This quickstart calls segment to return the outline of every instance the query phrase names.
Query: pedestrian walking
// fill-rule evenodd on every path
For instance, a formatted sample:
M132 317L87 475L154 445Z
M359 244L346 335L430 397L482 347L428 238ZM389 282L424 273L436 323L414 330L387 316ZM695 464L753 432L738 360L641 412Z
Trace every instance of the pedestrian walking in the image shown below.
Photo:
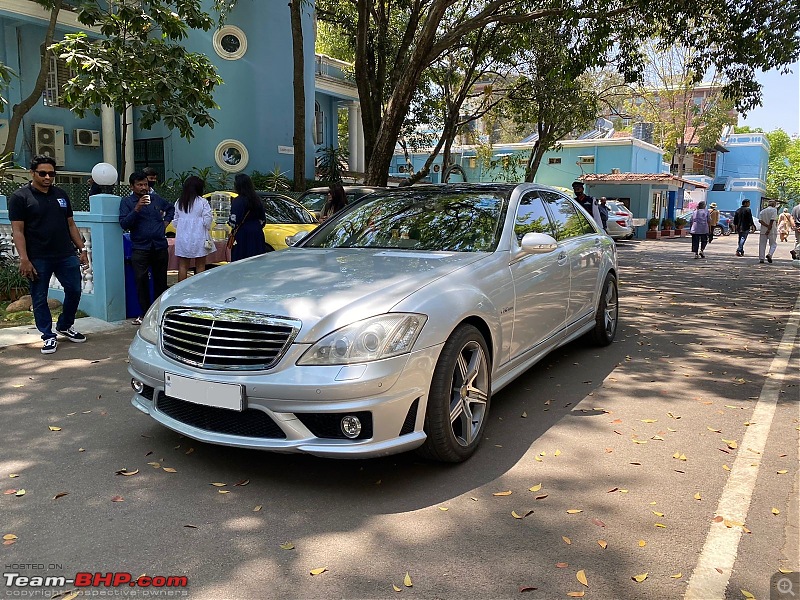
M75 343L85 342L87 337L73 328L81 294L81 266L89 266L88 255L82 238L73 219L73 212L68 195L64 190L53 185L56 172L56 161L48 156L36 155L30 163L31 181L12 194L9 199L9 217L12 228L12 238L20 259L19 271L30 281L29 286L35 323L43 341L41 354L53 354L57 348L57 334ZM55 334L52 329L53 317L47 302L50 278L54 275L64 289L64 299L61 313L56 323Z
M200 177L193 175L187 178L183 185L181 196L175 205L174 224L176 231L174 250L179 261L178 268L178 282L186 279L191 261L195 261L195 273L204 272L206 264L206 256L213 250L213 244L210 240L210 229L213 218L211 208L208 201L202 197L204 190L204 182Z
M692 250L695 259L701 258L705 258L704 251L708 242L708 235L710 228L710 217L708 209L707 211L705 201L701 201L697 205L696 209L692 214L690 218L690 231L692 238Z
M800 204L796 204L793 208L790 214L792 219L792 223L795 235L795 244L794 249L790 251L793 259L796 260L800 259Z
M237 174L234 180L234 191L238 194L231 204L231 211L228 224L233 230L232 235L234 239L231 249L231 262L266 253L267 249L263 228L266 222L266 216L263 204L255 189L251 178L245 174Z
M738 235L738 245L735 256L744 257L744 245L749 234L755 231L755 225L750 207L750 200L744 199L740 208L735 211L733 221L734 227Z
M792 219L788 208L784 208L778 219L778 231L780 242L787 242L789 234L792 229Z
M598 227L603 228L603 222L597 202L593 197L589 196L584 193L584 184L579 181L572 182L572 187L575 194L575 200L592 216Z
M136 325L141 324L144 314L156 298L167 289L167 271L169 259L168 244L165 234L166 226L173 220L175 208L151 189L146 174L140 170L129 175L132 194L121 199L119 211L119 224L125 230L130 231L132 250L131 264L134 274L141 314L132 322ZM153 282L153 296L151 298L149 280L151 274Z
M714 238L714 229L718 226L720 218L720 212L717 208L717 204L713 202L709 206L709 224L708 243L712 242Z
M770 199L768 202L768 206L761 210L758 218L761 225L759 239L759 263L764 263L765 258L769 263L773 263L773 256L777 248L777 217L776 200ZM770 250L765 254L768 245Z

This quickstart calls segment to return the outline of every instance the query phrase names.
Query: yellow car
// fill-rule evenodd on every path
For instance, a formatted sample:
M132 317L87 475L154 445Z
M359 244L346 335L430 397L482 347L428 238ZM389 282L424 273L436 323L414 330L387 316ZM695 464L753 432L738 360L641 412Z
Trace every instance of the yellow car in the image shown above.
M274 192L257 191L264 206L267 221L263 229L268 251L279 250L287 248L285 239L301 231L310 231L319 226L316 218L306 209L290 197ZM223 225L218 221L226 222L230 211L230 204L224 199L225 206L214 206L221 201L217 198L211 198L216 194L224 194L232 199L238 195L234 192L227 191L210 193L203 195L212 201L212 209L215 219L215 224L212 234L224 226L226 238L231 229L227 225ZM168 236L175 233L174 225L170 223L166 230Z

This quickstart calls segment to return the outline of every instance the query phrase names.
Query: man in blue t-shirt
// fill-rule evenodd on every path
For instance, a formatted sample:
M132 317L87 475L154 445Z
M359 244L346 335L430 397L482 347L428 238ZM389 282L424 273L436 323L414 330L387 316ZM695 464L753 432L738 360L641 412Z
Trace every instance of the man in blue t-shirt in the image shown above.
M20 272L30 280L30 291L35 322L44 342L41 351L44 355L54 353L57 348L56 333L73 342L81 343L86 341L86 337L73 328L81 294L81 277L80 266L89 264L88 255L82 238L74 221L71 203L65 191L53 185L56 172L54 158L40 154L31 160L31 182L25 185L11 195L8 205L14 243L20 258ZM50 279L54 275L64 289L64 297L62 312L58 319L54 334L52 328L52 314L47 303ZM81 253L77 257L76 249Z
M175 207L151 190L147 175L140 170L131 174L129 178L132 194L121 199L119 211L119 222L122 228L129 231L132 244L131 265L133 269L139 302L142 314L134 320L134 324L141 324L143 316L152 303L157 298L167 289L168 243L165 234L166 226L173 220ZM152 271L153 285L153 298L150 295L148 271Z

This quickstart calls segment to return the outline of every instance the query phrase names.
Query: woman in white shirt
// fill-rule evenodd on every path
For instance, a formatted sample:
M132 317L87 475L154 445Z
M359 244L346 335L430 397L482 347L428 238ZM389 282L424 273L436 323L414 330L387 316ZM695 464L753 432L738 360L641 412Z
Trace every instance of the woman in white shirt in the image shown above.
M195 260L195 272L199 273L205 270L206 256L213 250L213 244L206 243L210 238L209 232L212 222L212 212L208 201L202 197L204 190L204 181L199 177L193 175L187 178L183 185L182 193L175 207L175 215L173 223L176 229L175 246L175 256L179 258L178 275L178 282L186 279L191 260Z

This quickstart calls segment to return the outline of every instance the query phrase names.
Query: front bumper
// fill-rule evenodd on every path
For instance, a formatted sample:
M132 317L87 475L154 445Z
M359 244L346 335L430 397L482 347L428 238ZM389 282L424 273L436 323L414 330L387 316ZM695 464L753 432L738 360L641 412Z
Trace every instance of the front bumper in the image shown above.
M163 356L155 346L145 341L137 334L129 350L129 373L136 379L153 390L152 399L135 392L131 404L168 428L194 439L216 444L281 452L306 453L326 457L368 458L407 451L421 445L427 437L423 431L424 416L432 374L442 346L428 348L406 355L359 365L298 367L295 363L308 346L293 345L275 368L266 371L240 372L197 369ZM205 429L176 419L162 411L155 400L165 389L165 372L206 381L243 385L246 408L265 413L283 433L281 438L249 437ZM371 414L372 434L368 439L335 439L315 436L301 420L305 412L316 415L347 414L366 411Z

